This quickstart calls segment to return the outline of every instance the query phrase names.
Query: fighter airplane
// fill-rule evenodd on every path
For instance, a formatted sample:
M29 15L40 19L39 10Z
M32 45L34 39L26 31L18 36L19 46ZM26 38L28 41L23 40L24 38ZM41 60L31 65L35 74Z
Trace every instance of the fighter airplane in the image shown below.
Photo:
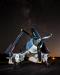
M31 35L23 29L21 29L21 31L19 35L17 37L14 42L10 44L8 48L4 51L4 55L5 53L7 55L6 59L10 60L7 62L10 64L19 63L23 61L24 61L25 57L27 56L29 61L36 63L39 63L41 61L46 63L47 65L48 63L48 57L49 51L46 47L44 41L45 40L51 37L53 35L51 34L49 35L41 38L40 34L38 32L35 28L31 28L31 31L32 35ZM22 48L22 51L18 53L14 53L13 51L16 46L18 43L20 39L20 38L24 36L24 34L28 35L30 37L28 41L26 42L25 46L24 50L25 49L24 51Z

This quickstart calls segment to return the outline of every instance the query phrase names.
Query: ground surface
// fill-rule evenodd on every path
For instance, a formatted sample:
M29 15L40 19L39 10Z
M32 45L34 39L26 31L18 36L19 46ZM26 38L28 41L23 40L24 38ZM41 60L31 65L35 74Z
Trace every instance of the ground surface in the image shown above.
M23 62L20 66L20 64L16 66L15 65L1 64L0 65L0 75L3 75L1 74L6 75L12 75L10 74L15 75L60 75L60 59L56 59L58 60L53 60L50 65L50 66L47 67L45 64L36 64L29 62L25 61L27 62Z

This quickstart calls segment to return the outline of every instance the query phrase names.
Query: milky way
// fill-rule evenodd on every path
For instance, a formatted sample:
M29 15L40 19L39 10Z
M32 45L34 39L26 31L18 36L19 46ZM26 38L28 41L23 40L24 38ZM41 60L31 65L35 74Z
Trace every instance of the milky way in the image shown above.
M2 52L7 48L9 44L15 40L16 36L20 33L20 29L23 28L29 32L30 32L30 28L34 26L38 31L42 37L46 35L47 33L51 33L53 34L52 38L48 39L46 42L46 44L50 51L50 55L53 56L60 56L60 9L59 11L60 6L59 2L56 0L57 1L51 0L50 1L44 0L36 0L38 1L32 0L28 0L30 1L24 0L25 1L21 0L23 1L18 0L14 1L15 0L5 0L5 3L4 0L2 0L0 3L0 52Z

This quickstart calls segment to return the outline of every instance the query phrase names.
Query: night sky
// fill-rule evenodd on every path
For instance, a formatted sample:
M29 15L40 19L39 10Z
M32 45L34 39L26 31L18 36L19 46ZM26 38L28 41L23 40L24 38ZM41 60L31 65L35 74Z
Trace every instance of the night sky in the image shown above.
M60 57L60 4L59 0L1 0L0 3L0 52L3 53L5 49L9 46L9 44L15 40L16 36L20 33L20 29L22 28L29 32L30 32L30 28L33 27L35 27L38 31L42 37L46 35L48 33L52 33L53 35L51 38L46 41L45 40L46 45L49 49L50 50L50 54L51 56L55 56Z

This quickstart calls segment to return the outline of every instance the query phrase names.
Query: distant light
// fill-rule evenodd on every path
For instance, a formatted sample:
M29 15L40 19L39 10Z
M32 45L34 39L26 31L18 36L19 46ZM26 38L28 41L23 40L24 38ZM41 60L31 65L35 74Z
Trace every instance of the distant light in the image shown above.
M57 58L53 57L52 56L52 60L55 60Z

